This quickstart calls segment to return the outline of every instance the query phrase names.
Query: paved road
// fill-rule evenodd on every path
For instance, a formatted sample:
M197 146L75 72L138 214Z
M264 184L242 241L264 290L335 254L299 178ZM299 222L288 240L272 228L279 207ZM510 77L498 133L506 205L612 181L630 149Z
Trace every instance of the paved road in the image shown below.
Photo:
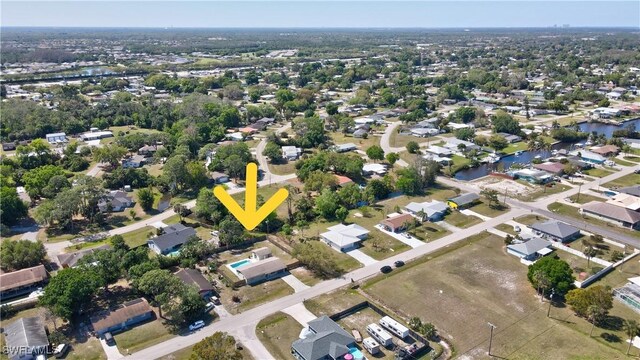
M107 164L105 163L97 163L85 174L88 176L92 177L96 177L102 170L101 166L103 166Z
M291 175L280 175L274 174L270 171L267 158L262 154L267 143L266 137L261 139L261 140L256 147L256 157L258 161L260 169L264 171L264 175L263 179L270 183L276 183L288 180L287 176ZM291 123L289 123L275 130L276 133L280 133L286 131L291 127Z
M217 331L223 331L233 334L238 331L238 324L255 324L261 319L267 316L300 303L307 299L313 298L329 292L351 283L351 279L358 281L366 279L379 273L379 268L385 265L392 266L395 261L400 260L407 262L433 252L467 238L469 234L476 234L505 222L513 218L526 214L527 210L513 209L507 213L471 227L462 232L458 232L380 261L378 263L357 269L339 278L324 281L312 287L262 305L239 314L230 316L215 322L197 332L184 336L180 336L142 350L126 358L145 360L162 357L185 347L191 346ZM247 344L247 347L257 359L265 359L264 354L256 354L261 350L255 350Z

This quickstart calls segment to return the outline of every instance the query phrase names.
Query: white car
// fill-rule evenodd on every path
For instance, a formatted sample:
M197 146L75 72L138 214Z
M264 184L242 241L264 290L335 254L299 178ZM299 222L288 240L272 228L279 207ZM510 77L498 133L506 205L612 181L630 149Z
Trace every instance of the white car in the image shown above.
M514 230L517 234L518 233L522 230L521 229L517 224L515 227L514 225Z
M201 328L205 326L205 325L204 321L200 320L193 323L194 324L189 325L189 329L190 331L194 331Z
M215 305L213 302L209 302L208 304L207 302L205 309L205 313L207 313L213 309L214 309Z

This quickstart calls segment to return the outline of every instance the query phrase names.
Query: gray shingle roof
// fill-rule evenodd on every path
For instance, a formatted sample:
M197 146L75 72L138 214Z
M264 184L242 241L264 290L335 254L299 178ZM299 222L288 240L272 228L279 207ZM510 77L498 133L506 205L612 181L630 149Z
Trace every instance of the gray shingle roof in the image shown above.
M579 229L560 221L554 220L547 220L549 221L532 224L531 228L537 231L561 238L565 238L569 237L573 235L577 232L579 232Z
M548 241L540 238L533 238L523 243L508 245L508 248L518 252L527 255L525 256L531 255L541 250L550 246L552 244Z
M591 213L619 221L621 221L633 224L640 222L640 212L636 212L622 207L606 203L595 201L591 201L593 202L588 203L583 206L583 211Z
M196 235L196 231L191 227L187 227L181 224L173 224L175 225L168 226L163 229L165 233L150 240L154 242L158 248L162 251L166 250L185 243L189 237Z
M28 318L21 318L6 326L5 333L7 345L13 347L39 347L48 346L49 342L43 325L39 317L30 317Z
M328 356L334 359L339 358L349 352L349 345L356 343L353 337L327 316L322 316L308 323L309 328L315 333L305 338L297 340L292 344L292 348L296 350L305 360L315 360L324 359Z
M474 193L467 193L448 200L455 203L459 206L462 205L466 205L478 200L479 199L479 195Z
M616 190L619 192L640 197L640 185L634 185L636 186L631 186L618 189Z

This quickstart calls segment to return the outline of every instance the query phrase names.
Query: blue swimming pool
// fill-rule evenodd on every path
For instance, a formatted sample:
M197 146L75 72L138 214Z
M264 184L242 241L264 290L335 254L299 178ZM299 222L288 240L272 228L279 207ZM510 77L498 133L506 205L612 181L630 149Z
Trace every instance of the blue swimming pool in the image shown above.
M352 354L354 359L355 360L360 360L364 359L364 355L363 354L358 348L352 347L350 348L349 348L351 356Z
M240 267L244 266L250 263L250 261L249 259L245 259L237 262L235 262L229 265L231 268L236 269Z

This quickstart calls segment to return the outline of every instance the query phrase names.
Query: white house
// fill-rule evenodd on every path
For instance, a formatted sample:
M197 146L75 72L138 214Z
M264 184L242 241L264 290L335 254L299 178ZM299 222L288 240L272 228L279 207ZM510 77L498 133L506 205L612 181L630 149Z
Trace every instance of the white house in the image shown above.
M540 257L548 254L552 252L551 246L551 242L537 237L535 237L524 242L515 244L511 244L507 246L507 252L512 255L516 256L519 258L531 261L535 260Z
M369 231L366 229L356 224L347 225L341 224L340 224L327 228L327 232L320 234L322 240L337 251L345 252L357 248L363 240L367 238Z
M283 146L282 149L282 154L283 158L289 161L295 160L299 157L302 152L302 149L294 146Z
M376 174L382 176L386 174L387 172L387 168L385 165L381 164L365 164L362 169L363 173L363 174L368 175Z
M433 222L440 220L445 216L448 210L448 206L443 202L434 200L430 202L424 202L420 203L412 202L405 206L404 210L420 220L420 221L424 221L428 220Z
M54 133L46 134L46 140L51 144L64 143L68 141L67 136L66 138L66 133L62 132L58 133Z
M427 153L428 152L439 156L449 156L453 155L454 152L449 149L442 147L433 145L426 148Z
M430 128L413 128L409 130L411 134L418 137L426 137L435 135L439 134L439 133L438 129Z

